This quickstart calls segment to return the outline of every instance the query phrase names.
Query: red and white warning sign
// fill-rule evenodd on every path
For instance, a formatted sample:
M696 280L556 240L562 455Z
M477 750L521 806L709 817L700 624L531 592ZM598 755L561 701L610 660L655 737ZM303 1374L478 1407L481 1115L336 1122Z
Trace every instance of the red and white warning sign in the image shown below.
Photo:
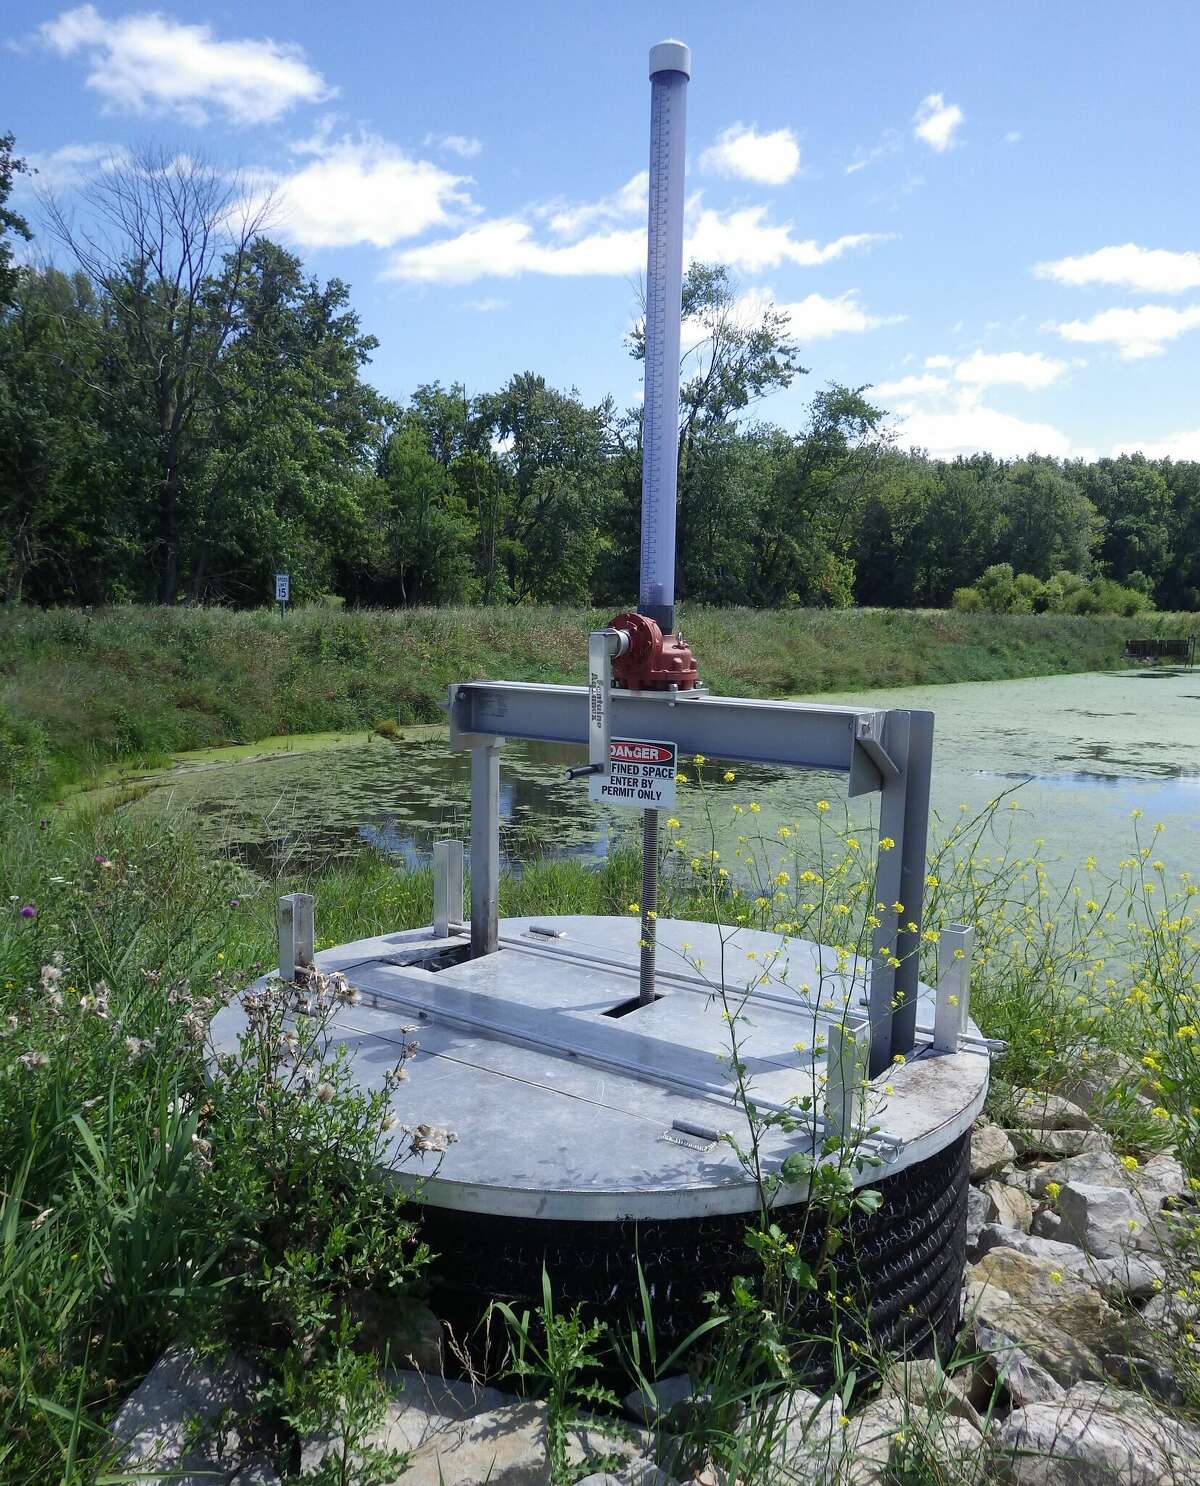
M594 802L645 809L663 809L673 807L676 802L677 747L673 742L617 738L612 738L609 745L610 775L608 779L593 774L589 781L589 796Z

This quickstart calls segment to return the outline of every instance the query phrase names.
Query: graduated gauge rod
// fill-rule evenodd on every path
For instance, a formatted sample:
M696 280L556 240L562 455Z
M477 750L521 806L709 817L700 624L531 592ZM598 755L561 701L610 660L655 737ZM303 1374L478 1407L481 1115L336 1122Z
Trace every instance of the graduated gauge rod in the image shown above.
M683 238L684 172L687 85L691 72L690 48L673 39L652 47L650 54L651 108L645 334L643 459L639 611L656 621L665 634L674 630L674 592Z

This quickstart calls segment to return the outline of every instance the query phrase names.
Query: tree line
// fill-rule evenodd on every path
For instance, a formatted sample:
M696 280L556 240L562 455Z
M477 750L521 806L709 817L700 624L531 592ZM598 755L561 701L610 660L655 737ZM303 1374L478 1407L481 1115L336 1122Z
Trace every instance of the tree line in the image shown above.
M33 238L28 222L6 205L21 165L10 135L0 141L0 595L10 603L213 602L246 607L269 601L274 571L290 571L295 599L333 593L352 604L628 603L636 592L641 476L641 409L589 403L532 372L516 373L495 392L425 384L403 401L382 396L366 378L376 339L364 331L343 281L320 281L269 235L270 201L251 201L235 179L188 158L150 150L102 171L88 192L81 226L47 198L44 262L17 264L14 244ZM947 463L901 447L869 389L829 385L812 396L803 428L788 431L754 416L754 404L807 374L785 318L770 306L746 318L727 269L693 263L685 278L684 307L689 333L681 388L677 592L688 601L720 604L946 606L1022 607L1200 606L1200 464L1130 456L1094 461L959 459Z

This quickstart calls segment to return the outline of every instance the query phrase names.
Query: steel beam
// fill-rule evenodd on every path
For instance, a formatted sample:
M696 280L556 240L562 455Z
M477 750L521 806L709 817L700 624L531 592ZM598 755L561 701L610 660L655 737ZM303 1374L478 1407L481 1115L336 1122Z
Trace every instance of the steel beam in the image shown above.
M851 795L879 789L882 781L879 764L888 713L881 709L717 697L702 694L612 691L612 735L676 741L682 754L698 753L730 760L824 769L851 773ZM500 682L473 682L450 687L450 749L462 751L485 739L509 737L587 745L589 738L589 693L586 687Z

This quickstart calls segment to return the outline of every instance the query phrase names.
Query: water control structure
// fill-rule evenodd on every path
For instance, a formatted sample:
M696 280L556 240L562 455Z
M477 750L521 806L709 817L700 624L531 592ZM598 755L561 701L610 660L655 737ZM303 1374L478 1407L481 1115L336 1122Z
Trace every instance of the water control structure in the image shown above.
M703 1295L746 1267L745 1226L760 1211L761 1191L736 1151L746 1125L728 1067L730 1008L758 1110L807 1112L766 1132L760 1156L771 1170L804 1173L840 1135L854 1148L853 1181L879 1187L878 1209L855 1220L846 1252L863 1284L865 1322L882 1345L945 1350L957 1321L964 1261L969 1132L987 1093L990 1045L970 1019L971 927L942 928L934 985L918 979L935 718L927 711L725 698L710 694L675 620L674 576L686 102L692 56L680 41L652 48L641 572L638 606L587 637L587 686L468 680L449 688L449 748L470 755L469 908L464 899L464 843L437 843L434 923L313 953L313 901L299 894L280 901L280 974L342 971L362 994L336 1021L364 1087L381 1087L400 1045L415 1037L420 1047L390 1099L399 1123L393 1180L423 1182L423 1222L437 1254L441 1305L466 1321L493 1297L537 1300L544 1263L564 1304L580 1301L612 1314L638 1308L638 1265L662 1308L662 1336L682 1335L704 1314ZM873 796L879 840L874 945L861 957L785 934L658 917L658 819L679 762L696 756L835 773L850 797ZM573 776L594 798L641 810L645 868L640 915L499 917L500 777L505 739L547 740L588 750ZM819 1246L822 1233L807 1211L808 1178L785 1181L774 1200L773 1220ZM236 1001L213 1023L217 1047L233 1050L246 1020ZM455 1142L411 1156L409 1131L423 1124L453 1130Z

